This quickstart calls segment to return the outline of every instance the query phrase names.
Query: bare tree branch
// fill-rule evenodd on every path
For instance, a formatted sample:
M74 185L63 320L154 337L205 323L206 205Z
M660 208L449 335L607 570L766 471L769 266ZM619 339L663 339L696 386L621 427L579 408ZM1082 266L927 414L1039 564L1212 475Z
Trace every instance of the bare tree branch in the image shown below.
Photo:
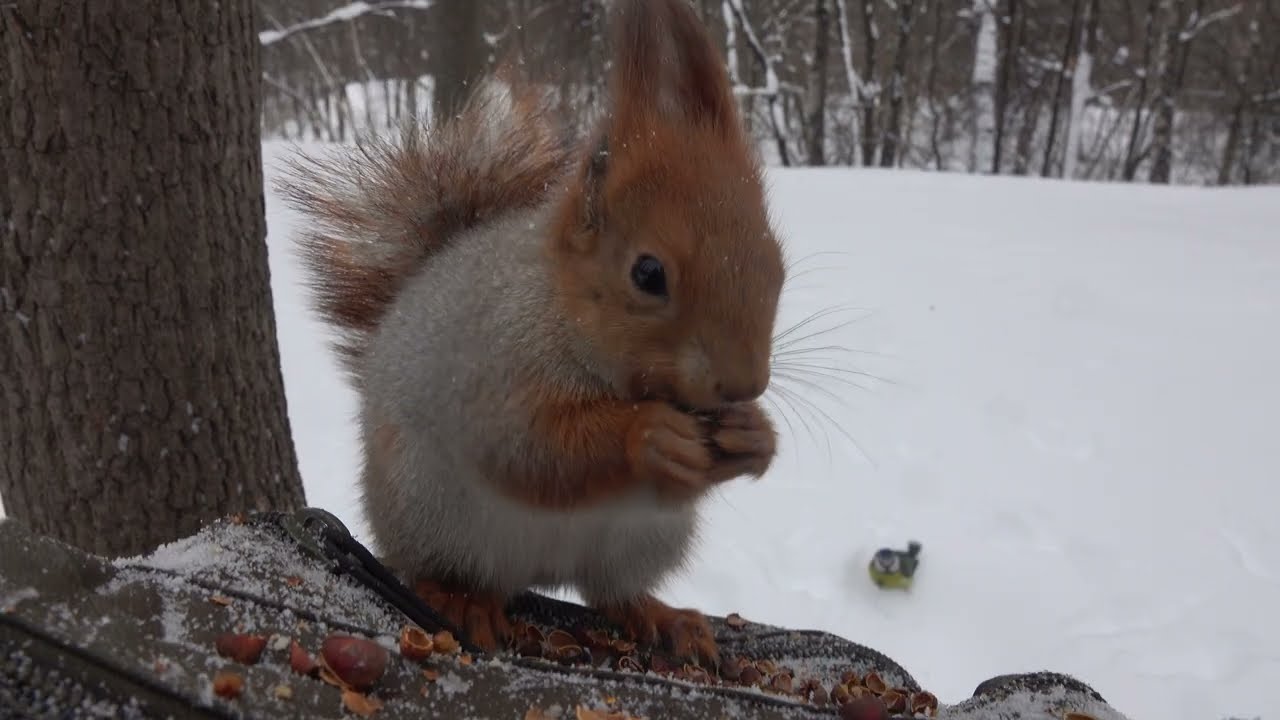
M399 9L427 10L435 4L435 0L386 0L388 1L371 3L358 1L336 9L323 16L303 21L279 30L263 31L259 33L259 43L263 46L268 46L281 41L296 33L304 32L340 22L347 22L367 14Z

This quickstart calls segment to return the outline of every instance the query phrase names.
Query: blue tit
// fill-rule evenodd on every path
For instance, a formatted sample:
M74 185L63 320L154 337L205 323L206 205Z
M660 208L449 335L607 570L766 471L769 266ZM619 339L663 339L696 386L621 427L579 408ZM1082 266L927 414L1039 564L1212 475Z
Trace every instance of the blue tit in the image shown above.
M882 548L875 553L869 562L868 571L873 582L882 589L895 589L908 590L911 586L915 572L918 567L921 544L915 541L910 541L905 551L888 548Z

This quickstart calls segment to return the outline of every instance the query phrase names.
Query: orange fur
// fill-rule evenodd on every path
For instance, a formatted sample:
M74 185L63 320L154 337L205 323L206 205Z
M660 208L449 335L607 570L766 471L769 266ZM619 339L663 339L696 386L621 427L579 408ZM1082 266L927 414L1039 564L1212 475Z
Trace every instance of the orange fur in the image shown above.
M360 356L367 340L406 278L419 271L428 258L461 232L504 213L541 204L557 189L572 160L572 143L566 125L554 114L551 100L533 88L518 83L514 70L507 68L472 97L456 118L426 129L410 121L397 140L374 137L364 139L354 147L331 148L324 156L293 156L277 185L280 192L308 216L312 224L297 239L320 314L347 334L339 349L349 362ZM503 89L510 92L510 107L504 105Z
M753 399L768 383L771 334L784 272L779 244L767 214L760 162L744 133L723 63L689 6L679 0L619 3L614 28L618 56L612 79L613 110L597 134L596 147L606 152L579 159L576 184L560 204L554 242L548 248L566 315L575 318L607 357L626 359L628 377L619 381L633 396L665 399L693 409L716 409L727 399ZM615 281L631 260L636 239L666 264L668 279L685 310L648 324L617 316L616 309L635 302ZM733 354L714 363L731 398L716 393L673 363L672 349L701 332L708 346Z
M662 645L676 656L693 659L715 666L720 664L720 653L711 627L704 615L696 610L675 608L665 604L651 595L647 595L629 604L600 608L604 615L625 630L640 642L651 645Z
M773 328L784 272L780 246L767 215L761 165L741 123L722 58L685 0L615 0L610 111L591 135L573 142L540 94L510 83L510 95L478 92L459 116L428 132L410 127L399 144L375 140L321 159L300 159L280 188L316 222L300 242L321 314L348 334L341 347L352 369L403 284L461 232L512 211L541 205L554 212L544 243L557 327L536 329L572 332L572 349L532 370L509 369L518 380L505 408L474 408L476 433L486 433L490 414L529 421L514 438L493 432L467 462L504 494L535 507L571 511L648 488L663 503L690 504L719 482L764 472L775 454L776 432L756 400L768 385ZM645 639L658 638L682 655L715 659L715 643L705 619L695 611L670 608L647 594L606 612ZM418 589L487 642L499 642L506 629L499 599L473 578L436 578ZM382 424L372 435L370 493L391 493L400 446L399 428ZM660 258L669 292L657 298L630 280L630 270L644 254Z

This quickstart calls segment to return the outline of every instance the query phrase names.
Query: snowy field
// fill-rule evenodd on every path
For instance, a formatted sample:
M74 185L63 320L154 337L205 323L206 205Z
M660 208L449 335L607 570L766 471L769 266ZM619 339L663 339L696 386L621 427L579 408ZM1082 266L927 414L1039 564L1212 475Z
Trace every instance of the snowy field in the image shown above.
M814 349L778 383L784 449L768 478L728 485L710 507L697 561L665 594L669 601L787 626L827 630L887 652L947 702L966 698L980 681L1000 673L1051 669L1079 675L1131 718L1275 718L1280 699L1280 437L1280 189L1226 190L1107 185L892 171L791 170L771 173L776 216L796 265L781 326L832 309L794 337L825 330L793 346ZM287 236L296 216L269 193L269 240L288 401L309 501L335 512L367 541L355 488L354 401L326 347L327 335L310 315ZM923 567L910 594L880 592L869 583L864 564L880 545L904 546L911 537L923 542ZM286 145L265 145L268 178Z

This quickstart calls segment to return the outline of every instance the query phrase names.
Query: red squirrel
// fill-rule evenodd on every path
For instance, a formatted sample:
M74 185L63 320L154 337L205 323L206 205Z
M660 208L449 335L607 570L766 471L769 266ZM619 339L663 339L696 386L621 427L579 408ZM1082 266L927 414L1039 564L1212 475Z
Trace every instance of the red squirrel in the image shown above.
M724 63L686 0L617 0L611 10L610 106L597 126L577 139L554 114L547 96L496 74L481 84L458 115L428 130L410 130L397 142L377 138L321 157L296 156L278 187L307 219L297 240L319 313L341 331L340 355L359 397L363 503L376 545L389 566L406 576L423 598L489 651L509 641L513 629L504 607L513 594L534 586L568 586L637 640L696 662L719 662L717 643L703 613L661 603L653 590L685 562L697 532L699 503L714 486L737 477L761 477L775 456L776 430L759 401L769 382L775 317L785 274L782 248L768 214L760 162L741 122Z

